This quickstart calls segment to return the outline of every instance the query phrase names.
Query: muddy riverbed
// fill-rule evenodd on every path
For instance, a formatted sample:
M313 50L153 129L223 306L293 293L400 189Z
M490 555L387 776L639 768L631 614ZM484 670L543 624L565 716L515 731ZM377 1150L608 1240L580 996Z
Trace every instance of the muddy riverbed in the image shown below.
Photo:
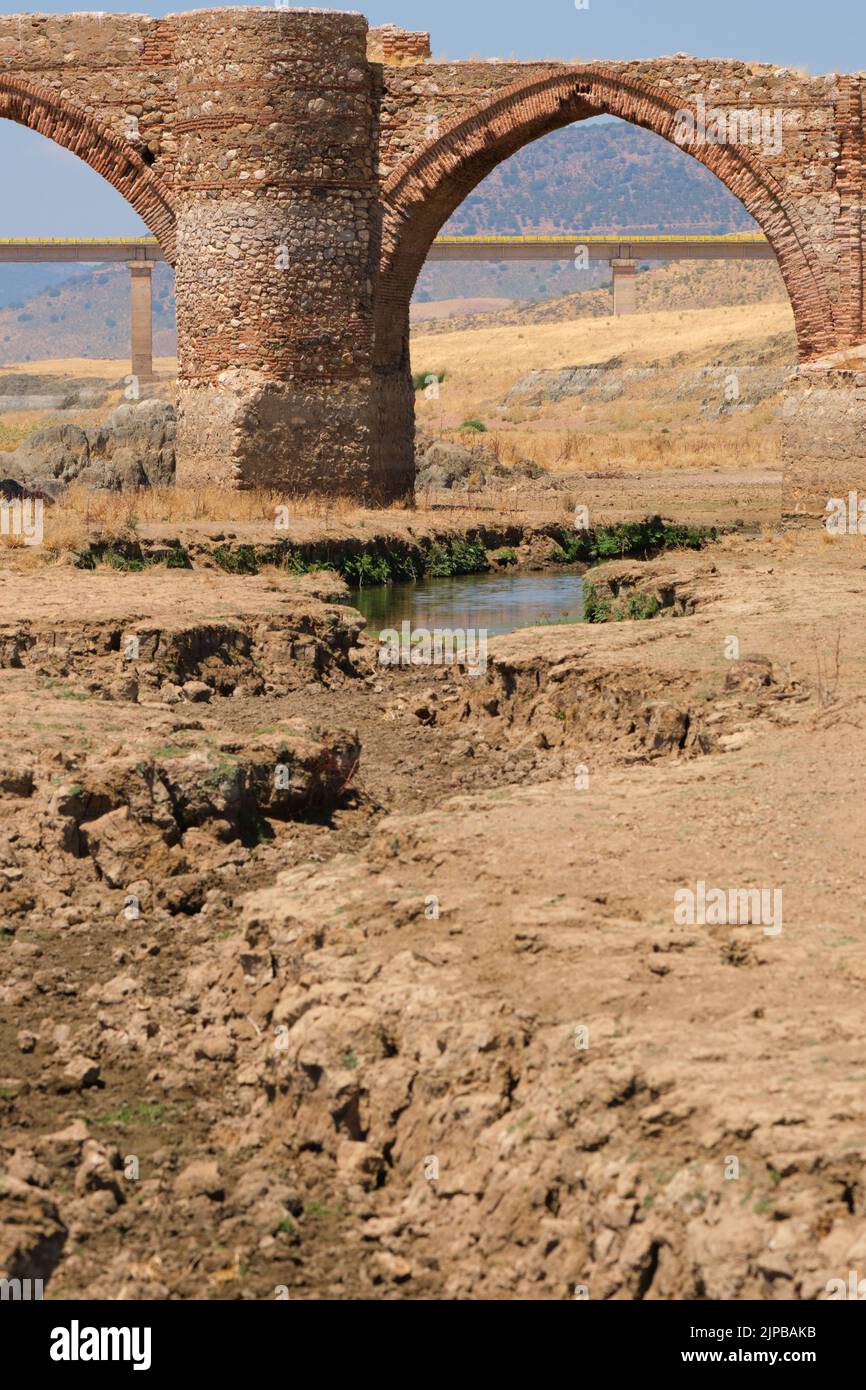
M853 632L866 599L863 543L772 537L726 540L705 551L593 571L601 591L658 594L658 617L592 625L574 622L578 576L542 574L532 591L508 574L365 595L370 632L404 614L417 627L488 618L492 637L486 671L473 679L457 667L381 670L373 641L335 576L148 569L131 575L53 569L0 575L0 1274L45 1279L47 1298L423 1298L571 1299L580 1285L594 1298L814 1298L861 1260L866 1134L861 1052L866 947L855 865L862 837L862 780L851 752L862 732L866 677ZM675 894L696 882L737 888L768 884L784 893L784 931L771 939L755 924L675 923Z

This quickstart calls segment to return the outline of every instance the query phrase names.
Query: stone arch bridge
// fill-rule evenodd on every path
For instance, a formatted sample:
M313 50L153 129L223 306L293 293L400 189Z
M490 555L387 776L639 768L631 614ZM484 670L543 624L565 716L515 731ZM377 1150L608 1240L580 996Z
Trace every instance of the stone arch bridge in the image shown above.
M786 510L806 517L866 479L866 331L864 297L864 78L860 75L815 75L749 62L671 57L618 63L431 61L428 36L386 26L374 30L356 13L274 7L200 10L162 18L94 13L0 16L0 115L33 128L73 152L110 181L138 212L176 269L179 360L179 481L272 486L290 493L321 489L386 502L410 492L413 481L413 399L408 352L409 299L433 238L457 206L494 167L529 142L559 127L606 112L675 141L714 172L750 212L773 246L793 307L800 361L786 400Z

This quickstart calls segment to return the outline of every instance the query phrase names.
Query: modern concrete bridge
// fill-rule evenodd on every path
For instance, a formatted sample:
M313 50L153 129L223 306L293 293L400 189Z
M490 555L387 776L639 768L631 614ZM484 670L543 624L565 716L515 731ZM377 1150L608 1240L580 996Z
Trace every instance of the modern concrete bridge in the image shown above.
M103 263L121 261L127 263L130 273L131 342L131 372L144 382L153 378L152 290L152 264L167 259L155 237L140 238L65 239L53 238L0 238L0 263Z
M579 270L594 262L608 262L612 272L612 311L614 315L635 313L636 308L636 274L639 264L646 261L695 260L774 260L775 254L767 238L761 232L718 235L655 235L589 234L576 232L551 236L437 236L427 256L427 261L572 261Z
M686 234L623 237L619 234L598 235L576 232L551 236L438 236L428 254L427 261L573 261L580 269L593 262L608 261L612 270L612 311L616 315L636 312L635 277L638 265L644 261L774 259L772 247L761 233L693 236ZM153 377L152 330L152 266L167 259L156 237L131 238L0 238L0 263L127 263L131 279L131 372L145 382Z

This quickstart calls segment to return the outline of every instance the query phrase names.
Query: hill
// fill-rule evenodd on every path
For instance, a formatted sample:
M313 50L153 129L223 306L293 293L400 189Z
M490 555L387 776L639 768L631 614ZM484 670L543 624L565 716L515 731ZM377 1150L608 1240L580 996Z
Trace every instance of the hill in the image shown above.
M447 224L448 234L467 235L493 231L505 235L581 230L587 233L613 231L648 234L685 229L704 234L746 231L756 225L746 210L706 167L661 136L622 121L602 118L564 128L529 145L498 166L460 206Z
M638 273L636 289L638 313L650 313L668 310L708 309L762 303L787 303L788 297L781 275L775 262L684 261L652 264ZM427 312L413 315L413 336L447 333L500 326L566 322L575 319L605 317L611 314L610 273L607 269L607 286L542 300L530 300L497 308L495 301L485 301L493 306L490 312L474 307L472 301L435 301L418 307Z
M527 459L555 471L609 472L632 468L723 469L779 467L779 397L786 377L797 361L791 304L782 301L721 307L659 310L626 317L590 316L530 321L508 312L487 317L469 332L451 320L437 336L416 328L411 343L412 368L419 377L440 376L439 395L419 390L416 397L418 425L423 435L487 444L506 465Z
M642 234L688 232L695 234L718 234L755 229L754 220L711 171L674 145L651 132L615 119L602 118L570 126L527 146L495 169L457 210L443 230L450 235L559 233L566 232ZM433 300L477 297L525 300L564 295L575 291L575 271L571 263L427 264L419 280L416 298ZM581 275L580 289L597 287L610 277L603 264Z
M19 363L50 358L128 358L130 341L129 273L124 264L107 264L84 270L77 266L75 274L0 309L0 364ZM170 266L157 264L153 277L154 313L154 352L159 356L171 356L176 350L174 280ZM20 267L32 272L56 267Z

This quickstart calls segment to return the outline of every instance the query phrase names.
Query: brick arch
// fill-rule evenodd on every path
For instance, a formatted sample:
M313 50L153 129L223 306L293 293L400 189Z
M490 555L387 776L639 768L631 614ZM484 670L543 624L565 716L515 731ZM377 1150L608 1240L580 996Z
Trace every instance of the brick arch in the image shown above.
M434 237L459 205L494 167L533 140L573 122L600 114L616 115L674 142L676 112L683 108L664 89L635 77L594 65L562 71L506 88L487 105L449 123L440 134L396 170L383 185L382 257L377 316L377 363L393 370L398 359L408 361L408 303ZM708 145L683 148L711 170L749 211L772 245L792 304L801 360L805 361L834 347L834 313L822 269L797 211L786 202L784 190L756 153L742 146ZM398 345L397 334L402 332L407 341Z
M136 150L102 123L69 101L57 98L52 91L28 79L12 79L0 76L0 118L9 119L36 131L73 153L110 183L132 206L158 241L168 261L174 263L176 249L175 214L165 186Z

